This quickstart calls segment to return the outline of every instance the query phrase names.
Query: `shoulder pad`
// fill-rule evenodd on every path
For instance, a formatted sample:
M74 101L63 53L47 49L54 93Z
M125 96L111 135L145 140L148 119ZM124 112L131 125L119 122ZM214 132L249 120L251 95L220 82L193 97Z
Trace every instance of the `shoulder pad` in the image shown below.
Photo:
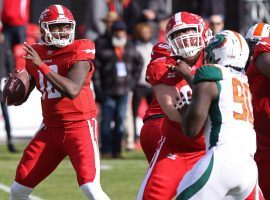
M196 84L200 82L209 81L218 81L223 79L223 75L221 69L218 67L214 65L206 65L204 66L203 66L197 70L195 75L194 78L193 83Z
M153 60L157 59L161 57L167 57L171 55L171 52L170 47L167 43L163 42L159 43L158 43L153 47L151 55L151 59Z
M91 40L83 39L81 40L76 40L76 42L74 42L74 50L76 54L76 60L89 60L87 59L93 60L95 57L95 45Z

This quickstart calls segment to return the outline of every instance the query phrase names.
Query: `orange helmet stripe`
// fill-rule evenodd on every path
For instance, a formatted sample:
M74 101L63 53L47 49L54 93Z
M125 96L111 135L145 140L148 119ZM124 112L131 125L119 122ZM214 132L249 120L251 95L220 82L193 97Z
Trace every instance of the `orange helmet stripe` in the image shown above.
M263 29L265 24L263 23L258 23L258 24L254 31L254 36L261 36Z
M234 31L233 32L236 36L240 42L241 52L242 50L242 41L238 33Z

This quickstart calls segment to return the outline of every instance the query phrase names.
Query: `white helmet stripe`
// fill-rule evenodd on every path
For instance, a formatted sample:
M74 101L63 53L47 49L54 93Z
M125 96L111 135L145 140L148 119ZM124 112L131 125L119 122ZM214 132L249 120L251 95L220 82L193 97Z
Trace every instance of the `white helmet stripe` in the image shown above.
M64 15L64 11L62 6L60 5L55 5L58 11L59 15Z
M181 24L182 22L181 17L181 13L176 13L175 16L175 20L176 24Z

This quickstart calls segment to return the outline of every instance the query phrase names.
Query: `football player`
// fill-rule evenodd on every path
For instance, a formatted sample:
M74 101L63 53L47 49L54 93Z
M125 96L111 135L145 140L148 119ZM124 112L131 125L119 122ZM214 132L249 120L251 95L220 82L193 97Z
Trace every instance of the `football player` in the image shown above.
M94 43L89 40L74 40L75 28L76 24L72 14L68 9L61 5L51 5L44 10L40 16L39 23L43 43L31 46L25 43L24 49L27 53L24 57L26 61L26 69L30 76L30 89L27 96L20 103L25 101L35 86L42 94L41 101L43 116L43 123L25 150L17 168L15 180L12 186L10 195L12 200L26 199L37 185L54 171L60 162L68 155L76 172L78 184L88 199L103 200L109 199L102 189L100 183L100 165L97 135L96 109L92 91L90 88L90 80L94 70L93 61L95 54L95 50Z
M246 199L251 200L260 199L264 199L258 185L257 167L253 156L256 150L256 134L253 128L253 117L251 101L251 96L247 79L244 69L249 55L249 50L246 40L239 34L232 31L223 31L214 37L206 48L206 65L197 70L193 81L194 85L191 103L188 107L190 100L181 95L179 110L182 117L182 126L183 132L188 136L195 137L204 126L204 132L207 152L184 177L178 189L177 200L184 200L188 199L192 200L225 199Z
M259 184L266 199L270 199L270 132L270 92L269 88L270 80L270 37L270 24L258 23L251 27L248 32L246 36L246 40L255 40L256 45L253 45L254 49L250 63L247 69L247 74L251 92L252 96L253 111L254 117L254 128L256 132L257 142L257 150L255 155L255 159L258 167L259 177Z
M180 12L173 15L168 22L166 33L167 43L158 44L154 47L151 61L147 68L146 77L149 83L153 86L154 92L154 96L153 101L146 112L144 119L144 125L140 134L142 147L149 161L152 160L144 180L139 191L137 199L141 199L170 200L175 196L177 187L184 174L205 154L205 147L202 133L195 138L190 138L183 134L181 130L180 115L174 107L175 102L175 98L181 90L185 93L190 93L191 89L183 78L191 79L196 69L202 65L203 57L202 51L211 35L208 26L200 16L186 12ZM187 71L176 71L174 66L179 66L179 68L186 66Z
M270 35L270 25L262 22L260 22L250 27L247 32L245 38L248 44L250 50L249 57L246 67L246 71L248 66L249 65L251 60L252 60L252 56L254 52L254 48L257 42L261 40L263 38L269 37Z
M164 114L160 106L157 101L155 94L153 94L153 98L147 109L143 118L144 123L141 129L140 134L140 144L148 162L149 163L150 163L152 159L158 145L158 141L159 141L162 135L162 131L161 130L164 119ZM161 59L165 60L167 57L170 58L171 54L170 46L167 43L163 42L155 45L152 50L151 60L149 65L147 66L150 67L153 62L159 59ZM148 81L149 77L146 73L146 81ZM165 67L165 70L168 71L168 67Z

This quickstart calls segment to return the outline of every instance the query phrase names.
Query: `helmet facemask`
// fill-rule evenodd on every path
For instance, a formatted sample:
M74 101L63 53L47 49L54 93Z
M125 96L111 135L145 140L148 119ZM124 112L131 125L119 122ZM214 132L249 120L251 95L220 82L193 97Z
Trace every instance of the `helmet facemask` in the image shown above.
M167 39L172 49L174 55L184 57L182 58L187 58L194 57L201 50L205 47L205 45L202 34L203 26L200 24L190 24L186 25L180 26L176 29L172 29L172 31L168 33L167 34ZM183 31L187 30L187 32L182 34L175 37L173 36L179 31L183 32Z
M46 45L53 45L59 48L62 48L74 42L75 34L75 21L70 20L66 20L62 21L56 20L58 21L41 22L40 27L41 25L41 28L44 32L43 38L45 42ZM70 26L69 30L65 31L56 31L54 32L50 31L50 26L57 24L66 24ZM63 35L65 36L63 39Z

